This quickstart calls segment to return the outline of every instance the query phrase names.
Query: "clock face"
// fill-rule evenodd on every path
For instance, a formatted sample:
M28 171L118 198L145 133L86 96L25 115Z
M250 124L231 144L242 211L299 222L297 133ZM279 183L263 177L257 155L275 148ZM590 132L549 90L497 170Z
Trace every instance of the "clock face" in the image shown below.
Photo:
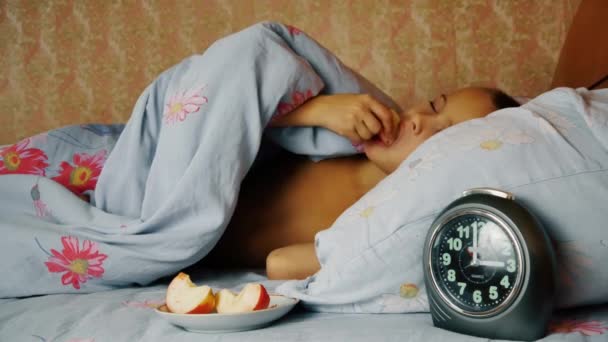
M489 216L485 215L481 214L463 214L449 220L439 231L432 242L430 260L433 277L443 298L461 311L474 315L481 315L495 313L502 310L516 295L521 281L523 269L520 250L514 239L514 235L508 233L506 229Z

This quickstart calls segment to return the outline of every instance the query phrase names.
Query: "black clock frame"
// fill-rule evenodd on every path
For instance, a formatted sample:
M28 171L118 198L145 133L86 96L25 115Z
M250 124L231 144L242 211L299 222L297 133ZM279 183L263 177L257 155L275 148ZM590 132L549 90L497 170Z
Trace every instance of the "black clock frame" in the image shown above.
M494 195L497 194L510 194L495 190L482 188L477 191L467 191L466 195L454 201L438 215L428 232L423 250L423 267L426 287L434 325L445 329L476 336L499 339L535 340L544 336L547 324L552 312L555 292L556 265L554 252L548 236L539 221L525 208L510 197ZM454 218L454 213L458 212L464 215L475 209L490 212L502 220L511 229L518 240L522 252L521 259L524 269L519 289L507 306L489 315L471 315L454 309L454 304L449 304L449 297L441 295L432 275L431 245L433 238L442 227L449 222L446 218Z

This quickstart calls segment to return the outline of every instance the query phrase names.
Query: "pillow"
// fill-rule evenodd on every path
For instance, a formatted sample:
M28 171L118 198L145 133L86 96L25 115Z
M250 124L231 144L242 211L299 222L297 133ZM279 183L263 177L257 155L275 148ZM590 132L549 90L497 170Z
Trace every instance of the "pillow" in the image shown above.
M541 220L554 242L558 259L557 307L567 307L606 302L608 298L608 266L608 240L606 200L608 196L608 90L595 90L558 88L531 100L521 107L502 109L482 118L458 124L430 138L415 151L391 174L340 216L329 229L319 232L315 238L316 252L322 267L318 273L302 281L287 281L278 288L277 292L302 299L305 306L316 311L390 313L428 311L422 268L422 246L428 229L439 212L466 189L477 187L492 187L509 191Z

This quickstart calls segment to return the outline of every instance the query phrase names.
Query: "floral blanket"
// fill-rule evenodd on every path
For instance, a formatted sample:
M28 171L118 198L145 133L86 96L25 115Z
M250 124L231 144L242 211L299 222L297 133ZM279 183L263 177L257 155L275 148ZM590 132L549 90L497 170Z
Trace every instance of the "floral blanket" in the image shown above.
M0 298L59 293L90 292L150 283L159 278L173 274L203 258L220 238L233 213L241 182L256 158L264 136L291 151L319 158L356 153L356 149L347 140L321 128L303 128L265 129L272 116L286 114L312 96L321 93L371 93L392 107L396 107L388 97L343 64L333 55L301 31L278 23L264 22L217 41L202 54L192 56L164 72L142 92L126 125L89 125L71 126L41 134L0 149L0 257L0 271L7 276L0 284Z

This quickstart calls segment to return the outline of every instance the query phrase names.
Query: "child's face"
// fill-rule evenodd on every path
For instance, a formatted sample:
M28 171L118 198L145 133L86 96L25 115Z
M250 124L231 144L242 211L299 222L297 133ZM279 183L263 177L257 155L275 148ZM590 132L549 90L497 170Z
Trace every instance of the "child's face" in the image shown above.
M467 120L483 117L495 110L490 93L482 88L463 88L449 94L443 94L430 101L421 103L411 108L405 113L401 114L401 119L399 123L397 136L393 144L387 146L378 139L374 139L364 143L365 153L370 160L388 174L394 171L417 147L434 134L446 128Z

